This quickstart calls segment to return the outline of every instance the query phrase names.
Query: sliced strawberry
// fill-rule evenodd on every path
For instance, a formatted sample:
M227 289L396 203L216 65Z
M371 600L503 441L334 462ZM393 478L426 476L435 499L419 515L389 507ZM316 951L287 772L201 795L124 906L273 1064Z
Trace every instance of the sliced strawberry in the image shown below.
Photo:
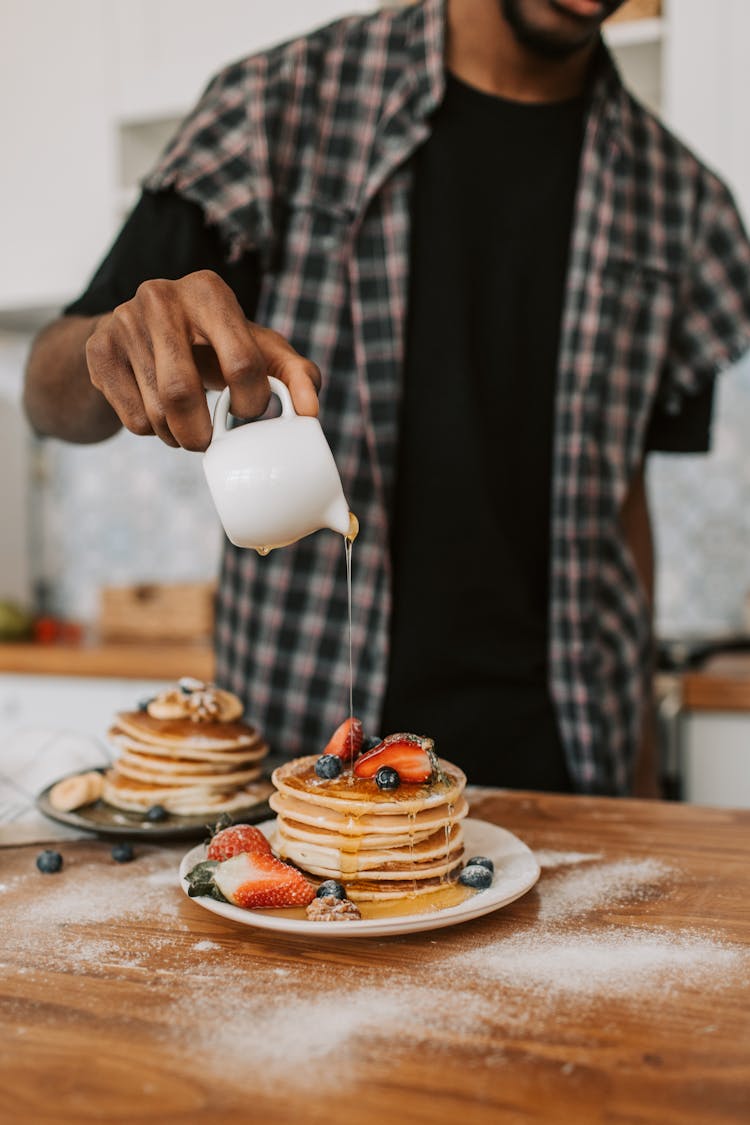
M332 754L344 760L351 760L355 758L361 749L363 738L363 728L361 720L357 716L344 721L335 731L322 754Z
M354 775L363 778L373 778L381 766L390 766L396 770L402 782L420 783L429 780L434 774L436 763L432 740L411 734L397 734L390 736L374 748L361 756L354 765Z
M214 882L226 899L233 904L247 909L260 908L277 908L309 904L315 896L315 890L298 870L268 855L241 853L221 863L213 872Z
M272 855L271 846L264 834L255 826L241 824L231 826L221 830L214 835L208 846L206 859L223 861L242 853L247 853L265 855Z

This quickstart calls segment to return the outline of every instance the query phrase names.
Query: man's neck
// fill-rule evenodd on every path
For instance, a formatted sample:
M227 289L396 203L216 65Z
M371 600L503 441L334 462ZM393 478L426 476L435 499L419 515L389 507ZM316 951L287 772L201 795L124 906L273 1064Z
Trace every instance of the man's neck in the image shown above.
M488 93L522 102L550 102L575 97L583 91L595 43L588 45L564 59L552 59L537 55L518 42L510 26L503 17L499 0L448 0L446 65L448 70L463 81Z

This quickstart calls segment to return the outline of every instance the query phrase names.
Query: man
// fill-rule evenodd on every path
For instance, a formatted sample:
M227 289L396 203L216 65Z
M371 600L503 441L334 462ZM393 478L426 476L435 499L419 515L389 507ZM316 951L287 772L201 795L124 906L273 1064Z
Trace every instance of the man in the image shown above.
M593 0L426 0L412 7L347 20L228 68L216 78L147 181L143 198L85 295L41 335L30 358L25 403L36 430L81 442L106 438L121 426L193 450L205 449L211 433L204 388L230 385L236 415L255 417L268 405L268 373L287 381L298 411L320 416L362 529L355 549L354 704L370 734L410 728L436 736L439 751L463 765L474 782L603 793L630 792L649 711L651 554L642 465L648 448L706 449L713 376L750 346L750 249L726 189L625 92L599 39L599 23L620 4ZM341 543L318 534L265 559L228 547L220 587L217 630L218 679L243 697L276 749L289 754L319 751L347 709L348 645Z

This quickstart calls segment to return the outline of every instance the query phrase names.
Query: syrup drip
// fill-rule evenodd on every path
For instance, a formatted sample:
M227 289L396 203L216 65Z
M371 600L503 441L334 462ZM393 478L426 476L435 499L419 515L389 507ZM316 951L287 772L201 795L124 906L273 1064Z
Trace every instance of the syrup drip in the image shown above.
M273 548L268 546L264 546L255 548L259 556L267 556Z
M409 894L393 899L358 902L363 919L386 918L437 912L461 904L473 896L477 892L456 882L448 882L432 891L419 894ZM270 916L278 916L305 921L307 917L305 909L298 907L258 910L257 913Z
M450 845L452 829L454 821L454 806L452 803L448 803L447 809L448 815L448 821L445 827L446 855L446 860L450 852Z
M350 714L350 731L353 718L353 654L352 631L352 550L353 544L359 532L359 524L356 516L350 511L348 534L344 537L346 562L347 582L348 611L349 645L349 692ZM353 757L350 753L348 761L347 773L350 783L353 783Z

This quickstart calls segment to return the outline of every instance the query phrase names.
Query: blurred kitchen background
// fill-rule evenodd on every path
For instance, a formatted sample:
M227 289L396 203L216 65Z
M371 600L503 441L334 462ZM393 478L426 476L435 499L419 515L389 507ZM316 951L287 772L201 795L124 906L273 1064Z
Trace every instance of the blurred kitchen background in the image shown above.
M3 138L0 221L0 602L18 605L43 622L36 639L76 643L79 629L110 639L101 614L115 605L112 638L138 628L138 607L155 598L154 621L171 585L185 598L185 618L199 622L193 637L144 636L149 641L195 642L193 669L210 668L210 657L197 652L209 643L200 601L216 577L221 538L198 456L124 433L99 446L77 447L32 437L20 411L22 372L32 334L80 292L138 193L138 184L213 72L225 63L343 14L372 9L373 0L213 0L210 6L195 0L0 0L4 60L0 73L0 134ZM675 795L716 803L750 803L750 675L740 654L703 670L702 690L713 676L722 689L701 709L681 673L716 645L740 650L750 629L746 599L750 588L750 460L745 454L750 425L750 360L721 378L717 400L710 456L652 456L648 474L658 559L657 621L666 668L658 680L665 779ZM631 87L730 183L745 216L750 217L750 137L748 133L750 10L747 0L629 0L605 34ZM67 667L38 654L21 658L0 645L0 736L38 706L41 673L49 694L71 672L82 675L76 688L101 687L96 661L79 668L69 653ZM99 654L112 690L119 677L169 678L168 664L109 663ZM135 687L128 681L117 689L132 696ZM179 675L190 670L178 653ZM102 588L122 588L107 600Z

